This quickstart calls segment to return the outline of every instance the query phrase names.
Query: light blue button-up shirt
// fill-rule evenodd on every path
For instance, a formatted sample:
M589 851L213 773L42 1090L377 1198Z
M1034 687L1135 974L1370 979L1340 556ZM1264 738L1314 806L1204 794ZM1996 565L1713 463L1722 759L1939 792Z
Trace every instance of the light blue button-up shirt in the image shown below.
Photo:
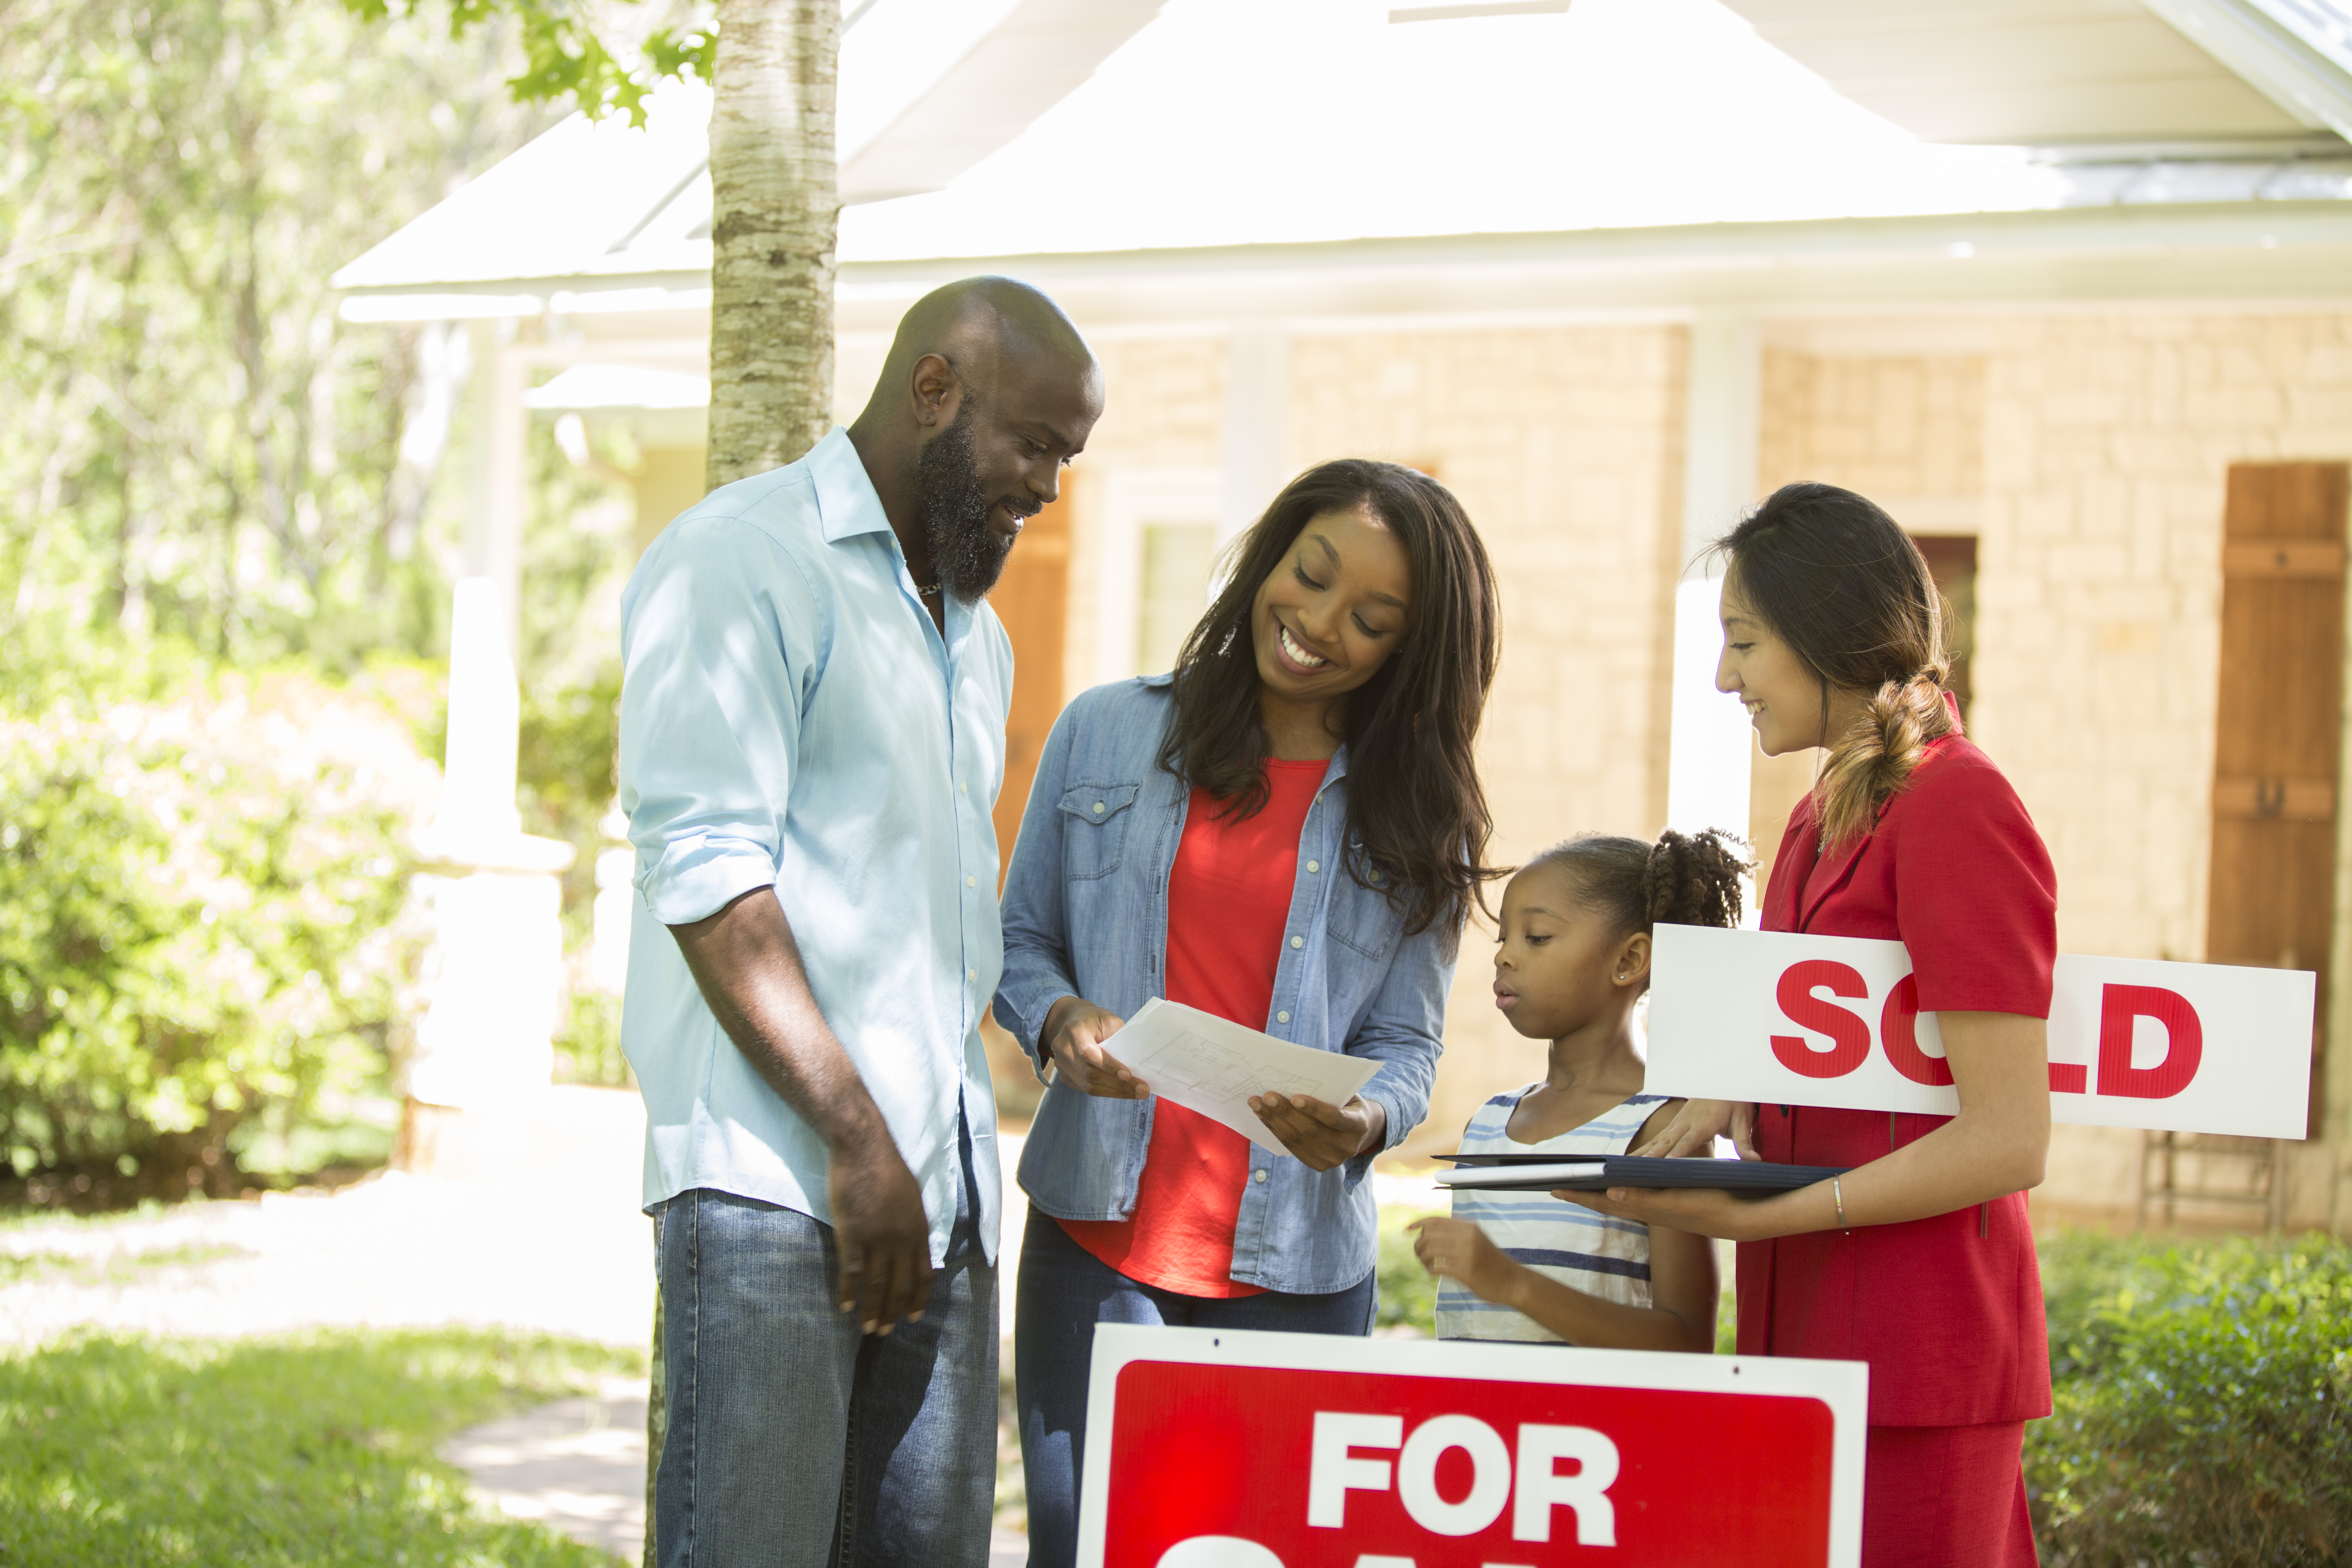
M646 1206L701 1186L776 1204L830 1223L826 1147L725 1036L666 927L702 920L747 890L772 887L794 933L815 1000L866 1086L924 1194L934 1264L944 1262L961 1177L957 1118L970 1127L983 1248L995 1258L1001 1200L993 1101L978 1026L1003 967L992 806L1003 780L1013 652L993 610L948 600L944 639L923 606L877 496L845 430L836 429L798 463L721 488L670 524L645 553L624 595L619 790L637 854L635 887L650 919L634 921L622 1037L649 1114L644 1193Z

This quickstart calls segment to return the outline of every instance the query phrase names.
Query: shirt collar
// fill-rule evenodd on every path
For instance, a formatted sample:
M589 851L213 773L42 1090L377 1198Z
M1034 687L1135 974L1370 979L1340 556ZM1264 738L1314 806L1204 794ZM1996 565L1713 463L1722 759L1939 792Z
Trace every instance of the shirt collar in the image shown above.
M890 524L872 482L845 427L835 426L803 458L814 483L823 536L830 543L869 532L890 533Z

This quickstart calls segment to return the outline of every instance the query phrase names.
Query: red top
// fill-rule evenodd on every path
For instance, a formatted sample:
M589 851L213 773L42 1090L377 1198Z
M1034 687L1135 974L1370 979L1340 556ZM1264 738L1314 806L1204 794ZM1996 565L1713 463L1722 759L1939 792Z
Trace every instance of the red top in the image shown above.
M1255 1029L1265 1029L1296 883L1298 844L1307 816L1328 770L1327 763L1267 761L1268 805L1246 820L1217 815L1218 801L1194 787L1169 881L1166 997ZM1195 1297L1231 1298L1261 1293L1262 1288L1231 1279L1235 1232L1250 1167L1250 1142L1231 1129L1162 1099L1154 1103L1150 1145L1129 1219L1119 1221L1058 1221L1066 1233L1097 1258L1138 1282Z
M1870 1364L1869 1423L1881 1426L1935 1426L2021 1421L2051 1413L2050 1374L2042 1299L2024 1194L1907 1223L1816 1232L1738 1247L1738 1352L1866 1361ZM1905 942L1914 963L1921 1008L2048 1016L2055 952L2053 867L2021 801L1986 754L1963 737L1932 741L1908 787L1890 800L1871 834L1822 858L1811 796L1793 811L1767 887L1762 929ZM1766 1161L1855 1166L1882 1157L1945 1124L1947 1117L1766 1104L1758 1109L1756 1148Z

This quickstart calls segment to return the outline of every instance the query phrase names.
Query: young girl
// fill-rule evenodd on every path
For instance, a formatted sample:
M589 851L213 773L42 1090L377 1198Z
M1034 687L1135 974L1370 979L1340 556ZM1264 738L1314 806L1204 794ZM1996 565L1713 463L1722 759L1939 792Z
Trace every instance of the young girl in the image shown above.
M1632 1015L1648 985L1654 921L1729 927L1738 924L1744 859L1717 829L1691 837L1668 830L1654 846L1624 837L1580 836L1546 851L1514 876L1504 894L1495 984L1496 1004L1520 1035L1550 1039L1547 1079L1483 1105L1465 1129L1460 1152L1548 1152L1568 1159L1619 1154L1673 1120L1684 1102L1642 1092L1645 1070ZM1416 1221L1416 1256L1440 1279L1435 1322L1440 1338L1712 1352L1719 1288L1712 1245L1706 1237L1597 1215L1542 1193L1455 1191L1452 1217Z

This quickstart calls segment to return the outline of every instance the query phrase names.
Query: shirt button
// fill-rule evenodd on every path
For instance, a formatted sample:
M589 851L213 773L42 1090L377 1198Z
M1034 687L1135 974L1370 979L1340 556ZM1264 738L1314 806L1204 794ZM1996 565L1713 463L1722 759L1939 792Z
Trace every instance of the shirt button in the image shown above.
M1094 814L1099 815L1104 813L1107 805L1104 802L1097 801L1093 805L1092 810Z
M1292 949L1296 950L1303 948L1304 942L1303 937L1295 935L1290 938L1289 944Z
M968 875L967 879L967 884L968 888L976 886L976 877Z
M968 968L967 974L968 982L976 982L976 968Z
M960 782L959 785L960 793L963 793L968 794L968 783Z
M1258 1184L1264 1184L1267 1178L1267 1173L1262 1169L1254 1173L1254 1181Z
M1307 864L1306 869L1311 874L1319 872L1319 861L1310 859Z
M1276 1016L1276 1022L1282 1024L1286 1024L1290 1021L1291 1016L1287 1010L1279 1012Z

